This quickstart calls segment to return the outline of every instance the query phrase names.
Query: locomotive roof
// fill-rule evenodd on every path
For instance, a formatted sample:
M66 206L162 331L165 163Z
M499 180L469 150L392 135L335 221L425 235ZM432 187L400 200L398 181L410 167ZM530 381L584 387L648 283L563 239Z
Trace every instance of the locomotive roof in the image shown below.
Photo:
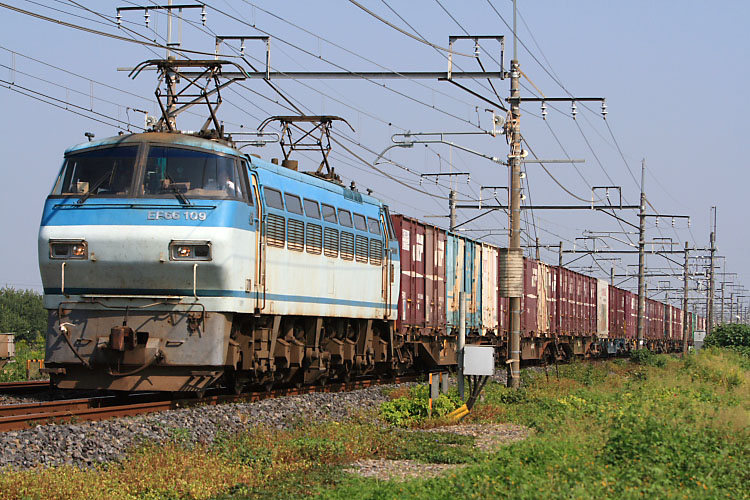
M67 154L101 146L150 142L173 144L195 147L212 150L217 152L239 156L245 155L236 149L216 141L211 140L183 133L175 133L145 132L147 133L126 134L83 143L68 148L64 153Z

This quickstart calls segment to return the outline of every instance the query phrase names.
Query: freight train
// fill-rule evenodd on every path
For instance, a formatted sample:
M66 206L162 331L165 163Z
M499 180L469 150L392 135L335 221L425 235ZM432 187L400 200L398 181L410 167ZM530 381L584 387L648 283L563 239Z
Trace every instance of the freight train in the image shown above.
M465 296L468 342L495 345L499 356L505 357L508 335L508 300L497 292L503 271L499 248L390 211L380 200L317 174L297 171L293 162L266 161L240 151L232 142L183 133L147 132L91 141L68 149L58 176L44 206L38 240L39 263L49 317L45 369L56 387L137 391L201 391L218 384L239 391L249 385L269 388L275 384L307 384L455 365L460 296ZM522 322L522 359L561 359L619 353L634 349L637 295L570 270L525 258ZM649 348L660 351L677 351L682 334L682 311L648 299L645 335ZM703 318L689 315L692 325L700 329Z

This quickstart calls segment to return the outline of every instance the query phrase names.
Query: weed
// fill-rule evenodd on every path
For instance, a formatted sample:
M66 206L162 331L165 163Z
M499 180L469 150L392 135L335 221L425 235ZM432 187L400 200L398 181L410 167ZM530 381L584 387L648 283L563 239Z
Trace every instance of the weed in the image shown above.
M379 416L384 422L401 427L412 427L424 422L429 414L428 388L424 386L415 386L410 389L407 395L382 403L379 410ZM455 390L447 394L440 394L438 398L433 401L432 416L437 418L444 417L462 404Z

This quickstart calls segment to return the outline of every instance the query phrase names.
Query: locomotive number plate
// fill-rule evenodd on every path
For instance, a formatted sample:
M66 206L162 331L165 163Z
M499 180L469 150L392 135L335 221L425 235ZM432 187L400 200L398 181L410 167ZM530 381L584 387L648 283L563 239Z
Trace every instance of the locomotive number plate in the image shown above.
M204 221L206 220L207 216L206 212L198 211L149 211L147 215L147 220L181 220Z

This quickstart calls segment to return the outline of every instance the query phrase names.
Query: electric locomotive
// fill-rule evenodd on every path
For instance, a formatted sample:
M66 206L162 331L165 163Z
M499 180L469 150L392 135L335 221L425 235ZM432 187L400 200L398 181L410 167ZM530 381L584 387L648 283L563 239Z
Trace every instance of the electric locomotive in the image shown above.
M280 166L243 153L231 142L175 132L146 132L89 142L70 148L43 211L38 246L45 305L49 312L45 367L56 387L120 390L201 391L220 382L240 390L247 384L310 383L332 377L343 379L380 370L398 369L398 360L393 351L393 329L397 309L399 252L387 206L374 198L318 176L296 171L293 161Z

